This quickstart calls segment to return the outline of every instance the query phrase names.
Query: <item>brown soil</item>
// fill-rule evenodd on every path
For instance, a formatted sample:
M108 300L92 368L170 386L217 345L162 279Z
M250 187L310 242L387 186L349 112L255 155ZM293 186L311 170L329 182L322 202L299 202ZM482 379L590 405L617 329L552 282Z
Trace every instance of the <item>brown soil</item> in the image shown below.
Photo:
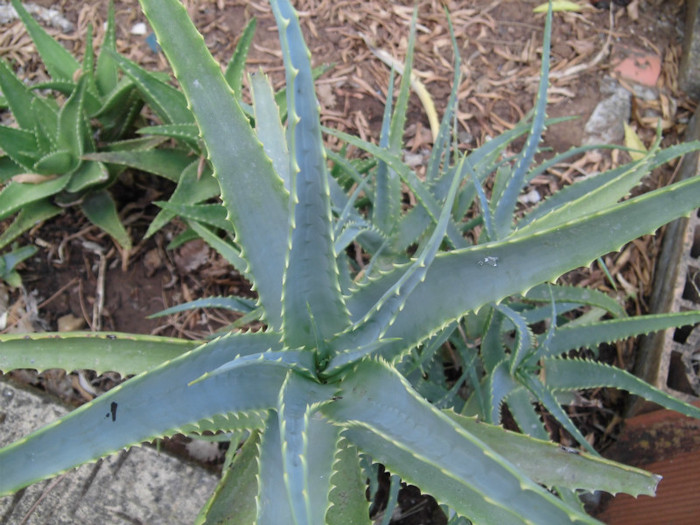
M121 254L112 241L72 212L33 230L25 239L42 247L22 270L26 292L14 291L11 298L14 327L56 330L58 318L69 314L83 321L82 327L200 338L226 325L235 317L217 312L192 312L164 319L145 319L148 314L197 297L249 292L249 286L202 244L188 244L173 252L164 248L180 229L177 221L147 242L141 237L157 210L150 201L167 197L168 188L135 176L124 179L116 192L136 248L129 254ZM468 150L512 127L532 108L539 70L544 16L531 13L540 0L474 0L470 2L419 0L415 69L442 113L452 82L452 52L443 5L450 10L462 61L459 112L461 146ZM677 77L683 21L683 0L632 0L631 7L556 14L552 39L552 73L548 113L550 117L576 115L581 119L549 128L543 144L558 153L581 143L583 125L603 96L599 88L627 48L637 48L657 53L663 60L655 101L633 100L633 121L642 140L651 143L656 123L647 117L655 112L664 119L664 143L677 143L694 105L678 90ZM298 0L297 4L315 65L334 64L317 82L324 124L377 141L390 69L374 55L363 38L403 62L414 0L396 2L355 0ZM250 55L250 72L263 68L280 88L284 81L276 30L270 10L264 0L188 0L184 2L217 59L227 62L247 19L258 17L258 27ZM633 313L642 313L651 286L657 239L650 237L636 241L622 252L604 258L613 275L620 275L637 296L627 304ZM51 30L63 44L80 57L88 23L95 25L98 46L109 1L35 0L38 4L54 7L75 24L75 31L67 35ZM164 57L150 49L145 37L130 34L134 23L145 22L136 0L115 0L119 51L150 68L168 69ZM576 178L624 161L625 154L589 156L554 168L533 183L545 195ZM578 408L593 439L603 446L618 419L614 409L600 409L620 402L599 392L587 395ZM43 78L32 47L19 22L1 31L0 50L36 80ZM414 94L409 111L406 148L419 153L431 144L430 131L424 111ZM591 284L612 293L602 270L596 265L570 275L570 281ZM610 349L609 360L623 367L631 367L631 345L627 343ZM71 383L55 389L79 402L90 396ZM655 174L646 185L651 187L665 183L672 175L672 168ZM50 388L51 381L36 377L31 380ZM409 518L394 523L429 523Z

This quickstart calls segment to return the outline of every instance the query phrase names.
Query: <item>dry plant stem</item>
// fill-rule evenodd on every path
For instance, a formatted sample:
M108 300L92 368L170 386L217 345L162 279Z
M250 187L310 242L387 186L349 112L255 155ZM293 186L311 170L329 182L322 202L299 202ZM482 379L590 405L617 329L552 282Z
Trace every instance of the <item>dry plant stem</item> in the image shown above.
M43 499L70 473L66 472L51 481L45 489L37 500L27 512L23 519L19 524L22 525L26 524Z

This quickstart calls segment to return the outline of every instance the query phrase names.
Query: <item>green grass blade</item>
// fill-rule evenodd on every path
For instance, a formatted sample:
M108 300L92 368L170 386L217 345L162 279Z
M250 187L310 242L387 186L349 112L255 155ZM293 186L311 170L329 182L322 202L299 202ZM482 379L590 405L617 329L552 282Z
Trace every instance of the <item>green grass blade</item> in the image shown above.
M281 326L282 276L284 272L288 237L289 197L264 150L251 129L248 119L238 104L218 65L211 56L203 40L190 20L184 7L176 0L141 0L144 10L192 108L203 138L207 144L208 154L221 188L221 193L232 223L236 225L237 242L241 245L243 256L249 265L246 274L251 276L265 311L265 319L274 329Z

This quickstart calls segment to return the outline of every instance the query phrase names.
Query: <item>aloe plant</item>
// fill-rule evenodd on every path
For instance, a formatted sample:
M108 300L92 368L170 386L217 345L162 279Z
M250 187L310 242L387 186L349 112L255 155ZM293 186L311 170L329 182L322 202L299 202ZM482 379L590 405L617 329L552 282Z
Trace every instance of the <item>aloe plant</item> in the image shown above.
M235 437L222 481L198 518L199 523L240 523L351 524L369 523L362 464L374 460L476 523L594 523L575 500L580 491L604 490L612 493L653 494L659 477L585 453L572 453L550 442L533 404L538 400L577 437L581 436L561 408L562 392L602 385L622 388L697 418L700 411L652 388L626 372L593 361L561 357L569 350L652 330L698 322L700 313L627 318L615 301L595 291L545 284L694 209L700 201L699 177L622 201L648 169L700 147L695 143L664 150L652 148L641 160L570 186L522 218L514 219L518 194L540 168L531 165L544 127L551 11L547 16L541 84L531 119L467 155L450 146L452 116L457 99L454 87L424 181L401 162L401 140L409 88L411 46L395 109L387 108L379 147L337 133L377 158L367 170L334 153L328 170L310 61L297 17L289 0L270 0L279 29L287 75L286 110L269 112L270 89L262 76L253 81L255 127L178 0L140 0L175 74L194 119L185 129L196 129L221 193L222 205L164 204L164 208L183 216L197 233L223 253L253 283L258 295L256 304L233 297L195 303L239 309L265 322L263 332L232 331L193 348L176 340L118 334L96 337L0 336L0 368L86 367L138 375L65 417L0 450L1 495L134 444L177 433L250 431L241 449ZM458 385L420 380L435 375L436 354L447 343L463 356L463 377ZM507 404L524 434L512 433L497 425L503 403ZM526 133L525 149L514 158L503 158L504 146ZM363 268L353 263L345 251L350 242L371 259ZM403 185L416 196L417 205L407 212L399 205ZM583 305L591 309L583 321L568 322L563 314ZM462 233L478 226L479 244L471 244ZM348 197L343 189L347 177L357 181L357 190ZM471 395L464 401L452 393L468 382ZM547 319L548 329L536 337L530 326ZM479 219L464 221L475 202L480 209ZM483 188L494 173L490 198ZM358 207L360 190L370 211Z
M149 148L158 143L151 138L129 140L135 121L143 105L143 100L130 80L120 80L114 56L116 49L114 10L110 8L103 45L96 60L92 40L92 26L88 30L82 64L54 39L35 21L18 0L12 0L12 4L30 34L51 79L28 88L15 74L10 64L0 59L0 87L18 127L0 126L0 147L5 153L0 159L0 181L5 186L0 193L0 219L16 215L14 222L0 235L0 247L5 246L22 233L36 224L61 212L62 208L77 204L88 219L112 236L123 247L129 250L132 241L118 217L115 203L107 189L116 179L123 168L83 157L99 150L132 150ZM39 95L42 90L49 91L47 96Z

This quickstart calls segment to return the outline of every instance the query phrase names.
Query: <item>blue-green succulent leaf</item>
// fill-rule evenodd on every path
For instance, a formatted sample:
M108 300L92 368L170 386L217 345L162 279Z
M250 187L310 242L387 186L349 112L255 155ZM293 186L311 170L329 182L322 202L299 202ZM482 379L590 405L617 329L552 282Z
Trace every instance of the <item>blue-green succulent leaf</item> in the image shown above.
M285 65L287 84L288 128L287 133L290 158L291 218L289 248L284 279L283 307L285 340L289 346L310 346L316 344L313 323L322 339L328 339L349 326L349 319L340 289L333 242L329 187L325 153L321 136L319 106L315 94L309 52L304 42L297 16L289 0L272 0L271 5L277 22Z
M128 381L19 441L0 449L0 494L8 494L29 484L116 451L122 448L158 437L175 433L183 426L217 414L240 411L261 410L276 406L278 393L287 371L264 362L256 363L189 385L199 376L231 360L237 355L248 355L279 348L279 336L272 333L231 334L182 355Z
M176 0L141 0L143 8L184 92L207 146L209 158L220 186L222 197L236 230L236 239L242 248L242 255L249 265L246 274L251 277L265 311L265 320L272 328L280 328L282 320L282 276L284 272L287 249L289 214L289 197L264 150L252 131L247 117L236 100L218 65L207 49L203 39L189 19L186 9Z
M573 521L597 523L589 517L574 509L569 509L558 499L524 476L509 462L492 449L488 444L473 436L414 392L402 376L383 362L367 360L358 364L353 374L345 377L336 400L320 409L323 414L346 428L343 435L408 482L417 484L430 493L440 498L458 512L479 522L493 522L494 515L499 518L498 523L569 523Z

